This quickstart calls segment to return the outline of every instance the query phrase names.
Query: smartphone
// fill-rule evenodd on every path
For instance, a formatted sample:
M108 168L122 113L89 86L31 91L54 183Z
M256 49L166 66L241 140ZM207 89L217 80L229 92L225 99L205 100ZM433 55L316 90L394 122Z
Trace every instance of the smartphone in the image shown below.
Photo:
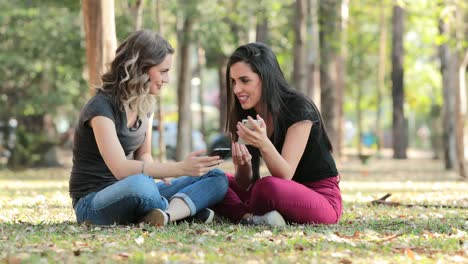
M253 128L248 121L248 119L243 119L242 122L245 126L251 130L253 130ZM245 143L239 136L238 141L238 143L246 145L246 141ZM260 125L260 121L255 119L253 121L258 125Z
M242 122L246 127L252 130L253 130L253 128L248 121L248 119L243 119ZM255 124L260 125L260 121L256 119L253 119L254 123L257 123Z
M229 148L215 148L210 152L209 156L220 156L221 159L223 159L230 153L231 149Z

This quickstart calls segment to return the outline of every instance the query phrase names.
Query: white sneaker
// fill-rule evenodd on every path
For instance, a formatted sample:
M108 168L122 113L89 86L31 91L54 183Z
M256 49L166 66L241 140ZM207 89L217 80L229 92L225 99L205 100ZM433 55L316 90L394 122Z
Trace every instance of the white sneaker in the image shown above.
M287 224L281 214L278 211L274 210L260 216L253 215L252 220L253 224L258 225L264 225L279 226L283 226Z
M141 219L140 218L140 222L148 223L153 225L157 227L167 225L169 221L169 215L165 212L160 209L154 209L149 212Z

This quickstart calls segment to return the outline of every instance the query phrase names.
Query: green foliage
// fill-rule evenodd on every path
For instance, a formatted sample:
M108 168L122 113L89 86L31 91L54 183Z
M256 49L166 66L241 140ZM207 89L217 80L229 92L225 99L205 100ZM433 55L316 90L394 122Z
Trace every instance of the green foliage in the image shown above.
M29 1L0 1L0 7L3 11L0 16L0 33L2 41L0 43L0 80L0 116L4 121L14 117L21 122L26 117L50 115L67 119L73 122L78 110L87 98L88 88L82 76L85 56L80 24L79 7L71 1L48 1L40 3ZM40 164L54 139L48 139L46 135L35 128L20 123L17 132L18 140L9 164L13 166L32 166Z
M24 126L20 125L16 131L16 136L17 140L11 156L8 162L8 167L15 169L23 169L32 166L39 166L48 165L44 163L45 152L46 154L52 147L58 143L58 140L53 138L48 137L44 132L32 133L25 128Z
M58 109L72 111L85 100L83 93L87 93L87 87L82 77L83 65L85 59L78 13L70 13L78 10L56 5L29 5L25 7L20 3L13 1L0 1L0 9L5 10L0 17L0 29L2 41L0 45L0 79L4 80L0 85L1 100L0 111L5 117L18 116L25 116L49 113L57 115Z

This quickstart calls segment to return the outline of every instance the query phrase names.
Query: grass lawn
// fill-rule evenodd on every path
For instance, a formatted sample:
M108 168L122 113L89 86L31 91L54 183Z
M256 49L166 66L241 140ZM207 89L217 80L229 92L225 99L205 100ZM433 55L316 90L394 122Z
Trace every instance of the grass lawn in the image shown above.
M343 179L340 184L344 201L344 214L339 224L331 226L311 226L293 225L282 228L250 227L225 223L219 223L207 225L191 224L170 225L162 228L156 228L148 225L104 227L77 225L68 195L68 177L70 168L32 169L19 172L12 172L6 169L0 169L0 263L114 263L119 262L148 263L468 263L468 210L459 208L423 207L391 207L383 205L371 206L369 202L389 193L393 194L388 200L404 204L468 206L468 183L457 181L455 173L444 171L441 163L430 159L390 160L372 158L366 166L353 159L344 160L338 165ZM227 163L222 167L231 172L231 166Z

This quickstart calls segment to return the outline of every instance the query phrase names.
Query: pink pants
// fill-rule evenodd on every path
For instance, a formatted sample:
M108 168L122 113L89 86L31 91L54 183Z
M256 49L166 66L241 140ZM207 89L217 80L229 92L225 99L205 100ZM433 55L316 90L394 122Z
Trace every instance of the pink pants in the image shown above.
M255 215L262 215L273 210L277 210L287 221L302 224L334 224L338 222L342 213L342 203L341 194L338 183L339 181L339 176L324 179L316 182L300 183L269 176L260 179L247 191L238 186L234 178L231 174L226 174L229 181L229 188L224 200L215 206L214 209L217 213L230 219L235 222L240 221L245 214L252 213Z

